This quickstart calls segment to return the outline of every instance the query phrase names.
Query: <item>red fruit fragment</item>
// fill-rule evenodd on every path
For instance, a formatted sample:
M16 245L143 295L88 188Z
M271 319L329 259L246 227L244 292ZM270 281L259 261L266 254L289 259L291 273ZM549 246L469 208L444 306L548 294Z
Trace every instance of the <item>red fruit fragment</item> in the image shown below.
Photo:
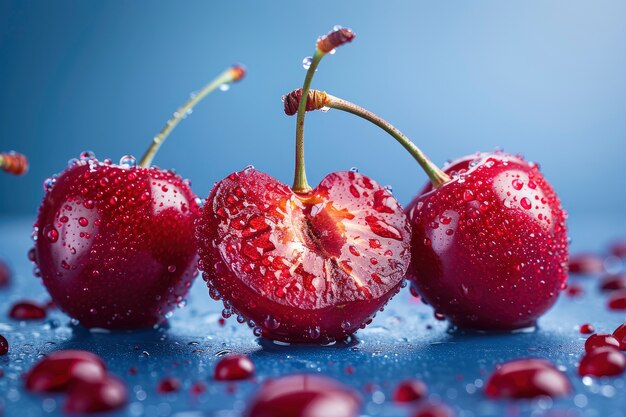
M247 379L253 376L255 372L255 367L253 362L245 355L230 355L221 359L216 365L214 373L214 379L221 381L225 381L242 380Z
M616 328L614 332L613 331L613 336L619 343L619 348L622 350L626 350L626 323L624 323L617 328Z
M571 392L571 385L566 375L560 371L551 363L542 359L521 359L505 363L497 368L487 382L485 390L486 395L493 398L533 398L539 396L547 396L554 397L565 396Z
M35 302L27 300L25 300L14 303L10 310L9 315L12 319L17 320L38 320L45 319L47 315L46 309L42 306Z
M626 370L626 358L623 353L613 347L602 347L585 354L580 363L578 371L580 376L589 376L604 377L620 375Z
M454 417L455 415L454 411L446 405L438 403L430 403L425 405L418 408L412 415L412 417Z
M26 387L29 391L36 392L53 392L66 390L72 382L79 382L80 384L88 382L100 382L106 377L106 371L104 363L100 357L89 352L78 350L65 350L51 353L36 364L26 375Z
M181 383L179 379L174 377L167 377L162 379L157 387L157 391L162 394L176 392L180 390Z
M358 417L361 404L361 400L358 394L336 381L327 377L315 375L292 375L265 382L259 390L249 405L245 417Z
M6 355L9 351L9 344L5 337L1 335L0 336L0 356Z
M602 333L603 334L594 334L587 339L585 343L585 349L588 353L598 348L606 347L610 347L619 348L619 343L617 339L611 335Z
M107 376L99 381L94 381L75 383L70 386L64 408L67 413L93 413L110 411L118 409L124 406L127 402L127 391L126 387L122 381L112 376Z
M396 388L393 395L394 401L402 403L409 402L413 402L421 399L425 397L427 393L427 387L422 381L413 379L400 382Z
M7 264L0 260L0 289L6 287L10 284L11 278L11 272Z
M579 253L570 257L568 269L570 274L574 274L585 275L596 274L604 272L604 260L601 256L591 253Z
M612 310L626 310L626 290L620 290L612 293L609 298L608 303L608 307Z
M615 242L611 245L610 250L611 254L620 258L626 258L626 240L620 240Z
M356 172L338 172L327 175L316 188L306 195L295 194L288 186L257 170L250 168L227 177L214 187L204 207L196 232L204 275L211 292L229 302L234 313L254 322L264 337L288 342L325 343L346 338L366 323L399 291L409 259L410 228L399 204L382 186ZM393 208L392 213L376 211L373 207L377 191L385 194L385 208ZM360 190L361 198L355 198L349 187ZM225 218L217 213L220 207L230 214Z
M580 333L583 334L591 334L595 332L595 328L592 324L588 323L587 323L580 325Z
M620 273L618 274L611 274L607 275L602 278L600 286L601 290L606 291L626 290L626 273Z

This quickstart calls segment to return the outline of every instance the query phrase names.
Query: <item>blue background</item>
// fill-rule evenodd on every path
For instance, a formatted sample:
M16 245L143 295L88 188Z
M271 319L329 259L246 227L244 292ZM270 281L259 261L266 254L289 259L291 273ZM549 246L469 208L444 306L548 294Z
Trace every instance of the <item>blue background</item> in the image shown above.
M353 28L358 38L322 62L313 85L369 108L398 126L438 163L479 150L491 150L498 146L538 162L572 215L588 212L625 211L626 194L621 192L626 171L626 3L622 1L570 1L390 2L368 1L269 2L5 1L0 2L0 149L26 152L32 161L31 173L19 179L0 176L0 214L24 213L33 216L43 194L41 183L46 177L63 169L67 160L85 150L94 150L99 158L118 159L127 152L139 157L173 111L195 91L232 63L243 62L249 70L247 79L227 92L211 95L176 129L154 162L191 179L196 193L205 198L214 182L249 164L292 184L295 120L283 114L280 96L302 85L302 58L313 53L315 39L337 23ZM310 183L315 184L327 173L355 166L382 184L391 184L398 199L406 204L426 179L412 158L386 134L363 120L335 111L308 115L306 152Z

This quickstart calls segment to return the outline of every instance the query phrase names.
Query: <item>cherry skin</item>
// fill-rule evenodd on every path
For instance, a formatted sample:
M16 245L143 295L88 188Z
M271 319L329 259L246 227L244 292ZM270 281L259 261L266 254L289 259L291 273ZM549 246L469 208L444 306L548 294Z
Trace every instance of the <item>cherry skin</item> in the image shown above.
M327 343L345 338L370 321L374 315L400 289L409 259L410 228L399 204L389 192L367 177L355 172L340 172L329 174L309 194L298 194L272 177L252 168L232 174L217 184L207 199L196 231L199 244L200 264L213 298L223 298L226 315L234 313L254 322L264 337L287 342Z
M89 156L76 161L58 176L44 196L35 225L36 234L35 257L43 282L55 303L64 311L87 327L125 329L149 327L158 323L183 300L194 278L197 256L193 233L193 224L200 211L189 185L174 173L153 167L147 168L101 162Z
M555 193L536 166L517 156L496 152L465 157L452 163L445 171L453 179L434 190L430 184L406 208L412 227L412 257L408 275L416 289L428 303L458 326L491 330L507 330L530 326L553 305L566 282L567 270L567 240L565 220L566 216Z

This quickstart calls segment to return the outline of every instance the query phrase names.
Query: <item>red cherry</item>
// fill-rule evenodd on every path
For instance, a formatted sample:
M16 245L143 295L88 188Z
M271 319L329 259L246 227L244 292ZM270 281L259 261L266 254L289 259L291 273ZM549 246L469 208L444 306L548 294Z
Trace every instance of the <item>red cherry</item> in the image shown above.
M7 264L1 260L0 261L0 289L7 287L10 283L11 281L11 272Z
M0 356L6 355L9 351L9 344L7 340L4 336L0 335Z
M425 405L418 408L412 415L412 417L453 417L456 415L452 409L446 405L438 403L430 403Z
M540 359L522 359L505 363L497 368L487 382L485 389L486 395L493 398L533 398L539 396L548 396L552 397L565 396L571 392L571 385L565 374L557 369L550 362Z
M245 355L230 355L221 359L216 365L214 373L214 379L221 381L225 381L242 380L247 379L253 376L255 372L255 367L253 362Z
M35 226L35 255L30 257L35 260L44 284L59 307L87 327L120 328L126 329L149 327L164 321L168 314L184 299L196 274L197 252L193 237L194 223L199 214L199 206L189 184L173 172L150 166L155 154L172 129L188 114L197 102L221 85L241 79L244 73L243 67L235 66L226 71L205 87L178 110L152 142L146 153L136 167L134 157L124 156L117 166L109 161L99 162L91 152L83 152L79 160L72 160L68 168L56 177L49 178L44 184L46 191Z
M23 300L13 304L9 313L10 317L15 320L38 320L45 319L47 315L46 310L44 307L35 302L27 300Z
M581 253L570 256L568 268L570 274L587 275L602 273L604 270L604 259L600 256L593 253Z
M52 392L65 390L72 382L77 381L81 384L88 382L100 382L105 378L106 372L104 363L100 357L89 352L77 350L66 350L51 353L36 364L26 375L26 387L29 391L38 392Z
M402 403L413 402L419 400L423 398L427 395L427 387L423 382L419 380L412 379L400 382L396 388L393 395L394 401Z
M593 334L586 340L585 344L585 348L586 352L590 352L598 348L605 347L610 347L619 348L619 343L617 339L611 335L602 333L603 334Z
M297 194L274 178L251 168L230 175L215 186L207 200L196 232L204 277L214 297L223 297L227 309L253 321L265 337L290 342L326 342L345 338L365 323L399 291L409 259L410 229L400 206L390 193L366 176L353 172L339 172L327 175L316 189L305 195Z
M611 254L620 258L626 258L626 240L620 240L615 242L611 245L610 250Z
M580 333L583 334L591 334L595 332L595 328L592 324L588 323L587 323L580 325Z
M327 377L316 375L291 375L274 380L270 380L264 383L249 405L245 417L358 417L361 404L361 399L355 392L336 381Z
M614 310L620 310L618 311L626 310L626 290L620 290L613 292L610 296L608 301L608 305L609 309Z
M601 281L600 286L601 290L606 291L626 290L626 273L622 272L617 274L610 274L603 277Z
M159 386L158 384L157 391L160 393L170 393L179 391L181 384L180 379L173 377L167 377L160 381Z
M425 300L459 326L486 329L513 329L533 325L538 317L554 304L566 280L567 240L564 212L556 195L537 167L516 156L496 152L465 157L452 163L446 171L453 179L433 191L430 184L406 207L413 230L411 264L409 276Z
M620 375L626 370L626 358L623 353L613 347L601 347L585 354L579 365L579 376L589 376L604 377Z
M624 323L618 327L613 333L613 337L619 342L619 348L622 350L626 350L626 323Z
M67 399L64 407L66 412L71 413L91 413L111 411L123 407L127 402L127 389L122 381L112 376L106 376L103 380L84 382L72 384L69 389Z

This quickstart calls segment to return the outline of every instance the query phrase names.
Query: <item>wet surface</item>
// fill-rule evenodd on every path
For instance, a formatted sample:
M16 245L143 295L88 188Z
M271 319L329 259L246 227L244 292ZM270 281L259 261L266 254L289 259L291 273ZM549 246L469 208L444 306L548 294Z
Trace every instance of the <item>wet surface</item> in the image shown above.
M252 395L265 379L295 373L318 373L335 378L358 391L364 399L361 416L409 416L416 406L393 403L393 391L400 381L412 378L422 379L427 385L429 398L450 405L459 416L626 416L626 376L598 379L578 377L577 365L584 353L585 336L579 332L581 324L592 323L597 333L609 333L626 320L626 312L607 308L608 294L600 290L600 280L595 276L570 278L578 291L562 294L555 307L541 319L536 330L505 334L462 333L450 331L447 322L434 319L431 308L412 298L408 288L403 289L369 327L358 332L355 340L324 347L283 346L256 338L248 326L238 324L234 316L222 323L220 314L223 306L210 298L204 282L198 278L194 284L186 306L175 311L167 327L137 332L90 331L71 323L69 317L53 309L44 320L19 322L8 317L13 302L28 298L44 304L50 299L39 280L32 276L31 265L27 258L32 220L6 218L0 219L0 255L14 271L10 286L0 289L0 333L10 342L9 354L0 357L0 408L6 416L61 416L65 397L60 394L33 394L25 391L22 375L47 353L62 349L83 349L101 355L111 373L121 378L128 388L129 402L125 408L109 415L122 416L237 417L241 415ZM496 364L527 357L548 359L566 374L572 385L572 393L564 397L517 401L489 399L484 393L486 382ZM575 251L606 249L611 239L626 235L626 225L618 217L596 216L592 218L571 218L569 223ZM215 364L228 353L248 354L256 369L254 378L233 382L214 381ZM158 392L161 381L172 377L180 380L180 389L170 392ZM610 267L619 271L621 264L615 260Z

